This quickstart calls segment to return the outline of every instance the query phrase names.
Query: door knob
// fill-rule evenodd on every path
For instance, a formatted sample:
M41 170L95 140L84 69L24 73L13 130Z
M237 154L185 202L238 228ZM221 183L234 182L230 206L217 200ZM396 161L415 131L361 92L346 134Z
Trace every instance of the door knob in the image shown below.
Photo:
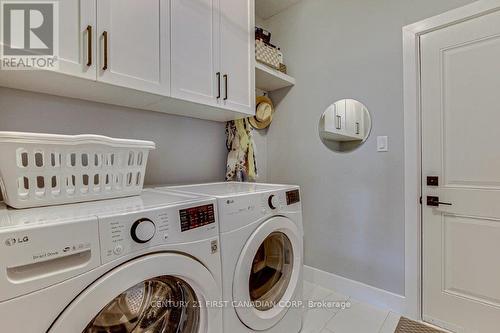
M441 202L439 201L439 197L433 196L427 196L427 206L438 207L441 205L451 206L453 204L451 203L445 202Z

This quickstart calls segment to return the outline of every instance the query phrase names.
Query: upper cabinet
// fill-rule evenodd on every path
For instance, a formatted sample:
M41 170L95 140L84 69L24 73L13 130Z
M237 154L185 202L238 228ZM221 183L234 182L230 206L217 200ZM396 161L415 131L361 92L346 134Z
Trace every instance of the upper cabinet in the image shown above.
M359 102L351 99L343 99L345 100L340 100L330 106L324 113L324 127L322 136L328 139L341 142L350 141L360 141L365 139L368 134L367 131L371 125L371 121L369 118L369 114L365 106Z
M248 114L254 114L254 66L253 62L254 46L254 14L253 0L172 0L172 41L171 45L172 63L172 96L178 98Z
M60 6L59 24L60 28L60 66L59 71L63 73L156 94L166 95L170 93L170 29L169 0L103 0L69 0L59 2Z
M364 107L361 103L357 103L351 99L346 102L346 132L353 137L360 140L364 138L364 122L363 117L364 111Z
M172 69L171 73L172 91L172 97L213 106L217 105L220 89L219 41L219 15L218 0L171 0L171 18L172 22L171 41L171 59Z
M168 95L170 91L170 80L169 76L170 62L170 40L169 35L170 21L168 0L97 0L97 48L98 80L104 82L152 93Z
M63 73L94 80L96 79L96 67L95 63L96 53L95 43L96 29L96 0L67 0L59 2L59 27L65 27L59 30L59 71Z
M221 69L223 80L223 94L222 102L224 107L230 109L250 114L254 113L255 87L255 74L254 59L255 55L254 18L254 0L220 0L220 32L221 30L220 47Z
M254 0L59 0L59 69L49 71L5 71L0 77L0 86L4 86L108 103L220 121L225 121L255 114L254 65Z

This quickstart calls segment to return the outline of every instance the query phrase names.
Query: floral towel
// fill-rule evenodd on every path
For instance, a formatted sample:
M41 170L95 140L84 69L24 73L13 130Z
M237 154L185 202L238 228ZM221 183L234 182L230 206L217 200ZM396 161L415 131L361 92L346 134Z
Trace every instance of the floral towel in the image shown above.
M227 122L226 127L226 133L227 137L226 144L228 151L226 175L226 181L255 181L257 177L257 172L255 158L255 152L254 143L252 135L252 129L247 119L239 119L237 120Z

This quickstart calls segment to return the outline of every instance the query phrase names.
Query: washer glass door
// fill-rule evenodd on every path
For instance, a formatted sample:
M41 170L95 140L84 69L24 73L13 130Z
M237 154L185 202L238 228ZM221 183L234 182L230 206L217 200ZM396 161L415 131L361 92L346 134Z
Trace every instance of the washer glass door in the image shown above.
M218 308L206 306L207 302L213 302L221 299L220 283L202 263L186 255L175 253L156 253L139 257L122 264L109 271L89 285L69 304L56 320L47 333L202 333L222 331L222 313ZM210 249L210 241L206 241L205 246Z
M149 279L136 285L122 293L105 306L100 312L89 324L82 333L120 332L127 333L194 333L199 331L199 309L195 307L197 302L196 294L187 282L176 277L170 276L163 276Z
M292 245L288 237L283 232L273 232L266 238L260 246L253 260L250 274L249 287L250 297L256 309L261 311L265 311L270 309L281 300L289 285L293 269L293 250Z

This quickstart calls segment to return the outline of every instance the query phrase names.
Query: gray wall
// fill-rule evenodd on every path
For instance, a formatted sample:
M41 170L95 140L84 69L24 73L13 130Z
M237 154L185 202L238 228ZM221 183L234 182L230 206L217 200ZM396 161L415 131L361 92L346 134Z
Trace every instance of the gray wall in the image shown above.
M150 154L145 184L187 183L211 181L219 181L224 179L226 154L224 123L220 123L115 106L16 90L0 88L0 131L25 131L67 134L83 134L90 133L122 138L143 139L155 141L158 148Z
M274 100L279 103L275 117L267 136L268 162L267 178L271 182L296 183L302 186L305 230L305 261L308 265L399 294L404 294L403 139L402 26L471 2L466 0L305 0L268 20L266 24L272 33L273 41L282 48L289 71L297 80L297 85L288 92L280 92L273 95ZM334 153L325 148L318 137L317 126L321 115L328 105L342 98L354 98L364 103L372 113L374 127L371 137L363 147L350 154ZM388 135L390 152L376 153L376 139L377 135Z

